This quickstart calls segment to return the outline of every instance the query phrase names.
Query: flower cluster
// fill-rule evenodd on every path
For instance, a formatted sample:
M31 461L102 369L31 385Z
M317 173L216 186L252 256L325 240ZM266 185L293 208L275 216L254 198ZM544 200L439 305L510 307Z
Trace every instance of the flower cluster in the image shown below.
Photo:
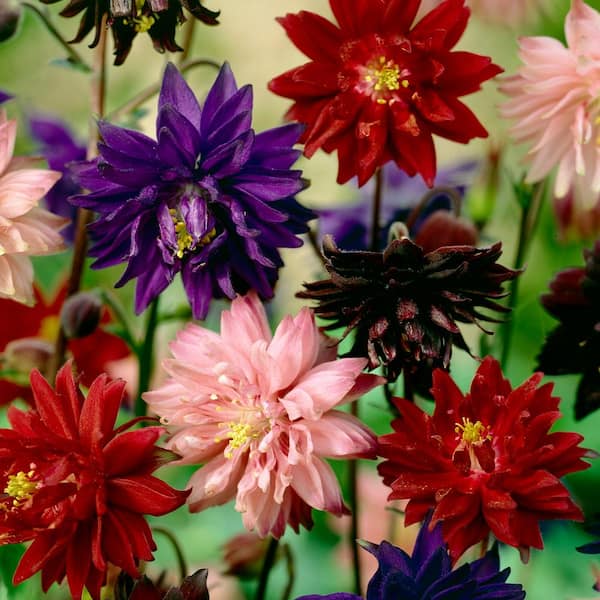
M94 600L99 600L109 564L119 567L134 577L139 577L138 564L140 560L151 560L155 544L143 514L162 515L177 509L185 500L189 492L179 492L152 475L153 471L173 458L172 454L154 446L163 429L155 426L128 432L128 425L113 429L126 384L122 381L108 382L106 376L98 377L92 384L86 399L77 387L72 374L71 364L67 362L57 375L55 391L35 369L31 375L34 409L25 413L13 407L7 411L12 428L0 430L0 485L4 490L0 515L0 534L3 544L33 540L15 571L14 582L19 583L41 570L43 591L66 576L72 597L81 600L84 585Z

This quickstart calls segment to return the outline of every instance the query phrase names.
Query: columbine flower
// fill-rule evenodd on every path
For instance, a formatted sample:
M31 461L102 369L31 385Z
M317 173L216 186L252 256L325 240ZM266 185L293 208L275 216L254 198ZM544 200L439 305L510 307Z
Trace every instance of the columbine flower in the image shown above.
M335 239L337 246L345 250L365 250L370 247L370 234L372 227L372 211L373 185L368 184L362 188L360 200L350 205L318 210L319 220L319 231L322 235L329 234ZM383 179L380 222L381 220L379 248L386 247L390 228L394 222L405 220L429 190L422 181L410 178L393 163L387 163L382 170ZM455 166L441 170L436 177L436 186L440 186L440 193L433 197L412 229L411 234L416 233L425 218L438 209L450 209L453 203L445 188L450 188L462 197L473 178L478 163L472 161L459 163Z
M157 124L157 142L138 132L116 127L104 122L99 125L103 141L99 146L99 158L80 167L80 182L92 194L75 197L74 202L98 212L100 217L90 228L95 242L89 254L98 258L92 267L100 268L124 262L129 263L117 286L137 277L135 307L139 313L170 284L177 273L181 273L195 318L205 318L212 297L229 297L255 289L264 298L271 298L279 267L283 264L278 247L296 247L302 244L295 234L307 231L306 221L314 216L292 197L305 186L300 171L290 169L299 153L291 148L300 133L300 126L290 125L255 134L251 126L252 91L250 85L238 89L228 64L223 66L201 109L191 90L172 63L166 69L159 101Z
M287 522L297 531L300 524L312 526L311 507L341 515L345 509L335 475L323 458L374 457L374 436L359 420L334 408L361 395L380 383L380 377L360 374L367 361L360 359L335 359L335 350L319 332L311 312L305 308L295 317L285 317L272 337L263 306L254 293L234 299L230 311L222 312L220 336L191 323L170 346L175 358L164 362L164 368L171 377L163 386L143 395L149 406L175 431L168 446L182 456L183 464L206 463L191 477L190 511L195 512L236 498L236 510L242 512L245 528L255 529L259 535L281 537Z
M119 575L114 592L115 593L114 600L209 600L209 594L207 586L208 569L200 569L189 576L185 577L181 585L177 587L169 587L157 585L151 580L145 576L134 582L127 574L123 572Z
M554 189L556 197L564 197L580 175L588 180L595 199L600 191L600 153L597 148L600 132L600 105L597 100L600 89L600 51L596 42L600 34L600 14L580 0L573 0L565 22L566 48L557 40L547 37L525 37L520 40L520 57L524 64L516 75L506 79L500 89L511 98L502 105L501 112L504 117L516 120L510 132L516 141L529 143L530 149L527 156L531 164L525 181L532 183L543 180L554 167L558 166Z
M388 460L379 465L380 473L392 490L389 499L409 499L406 509L405 525L423 520L430 509L434 509L432 523L442 522L442 532L454 561L470 546L487 538L490 532L500 541L518 548L526 560L530 547L543 548L538 521L549 519L583 520L583 516L558 478L590 466L580 458L587 452L578 446L583 437L575 433L547 432L559 416L558 407L560 399L551 395L552 383L538 387L543 375L538 372L515 390L504 378L498 362L488 356L479 367L468 394L463 395L447 373L437 369L433 375L434 413L431 417L406 399L394 399L402 417L392 422L394 432L379 438L381 455Z
M0 429L0 485L4 492L0 514L0 538L3 543L34 540L23 556L12 579L16 585L41 570L43 591L66 576L72 598L80 600L84 586L95 600L99 600L110 562L136 578L140 577L137 565L140 560L151 560L155 547L150 529L142 515L162 515L177 509L185 500L187 493L175 490L150 473L173 458L172 454L156 447L155 442L164 431L160 426L127 431L132 422L113 430L124 391L125 381L108 382L106 376L100 376L93 382L85 399L76 385L69 362L58 373L54 391L36 369L31 376L35 409L26 413L11 407L8 414L12 429Z
M63 249L62 238L58 230L65 226L66 221L37 206L44 195L60 177L60 173L42 169L33 168L38 161L21 157L12 157L16 135L16 121L6 119L4 111L0 110L0 297L8 298L25 303L32 303L34 299L32 287L33 279L33 268L29 256L55 253Z
M301 139L305 144L304 154L310 158L320 147L327 152L337 150L339 163L338 182L342 183L357 175L359 185L363 185L380 166L391 160L410 175L420 174L428 185L432 187L436 172L436 159L432 134L465 144L474 137L487 137L487 132L474 115L458 98L478 90L481 84L502 71L489 58L463 51L451 52L466 27L469 13L462 0L447 0L412 26L420 1L382 0L375 9L371 0L329 0L339 27L314 13L305 11L279 19L289 37L312 61L281 75L270 82L269 88L277 94L295 100L287 116L308 126Z
M468 0L468 4L472 9L474 15L490 22L512 26L516 26L520 24L533 21L542 14L545 8L548 8L549 0Z
M538 358L539 368L547 374L555 375L578 373L583 375L578 386L575 404L575 418L580 419L600 408L600 309L600 242L597 242L593 249L584 251L586 266L566 269L558 273L550 283L550 293L543 295L541 300L544 307L551 315L561 322L547 337Z
M95 28L95 35L90 47L94 47L98 44L104 17L107 16L107 25L111 28L114 41L115 66L122 64L129 54L134 39L138 33L148 33L156 50L160 52L174 52L182 50L175 41L176 27L186 21L183 11L183 7L195 18L208 25L216 25L219 11L212 11L203 6L199 0L69 0L69 4L59 14L64 17L73 17L83 12L77 33L71 43L79 43ZM46 4L53 4L60 0L40 0Z
M368 584L366 600L436 600L444 598L468 598L472 600L521 600L526 597L521 585L505 583L511 569L500 570L497 544L481 558L470 563L465 563L453 572L451 559L442 537L441 528L439 524L430 530L428 519L421 528L415 543L411 556L401 549L385 541L378 545L370 543L362 543L363 547L377 558L380 566ZM313 595L303 596L296 600L316 600L325 598L331 600L361 600L361 596L347 593L336 593L327 595Z
M74 238L77 209L67 201L67 197L81 192L81 188L70 168L69 163L86 159L86 148L75 139L67 126L60 121L49 117L36 116L29 119L29 125L33 139L39 143L42 156L46 159L50 168L61 173L62 177L48 192L45 197L45 205L52 213L70 219L71 223L60 232L67 242L72 243Z
M10 100L14 97L13 96L7 93L2 90L0 90L0 104L1 104Z
M0 299L0 313L3 317L0 332L0 361L2 368L21 374L22 382L11 381L0 377L0 406L20 397L32 403L31 389L27 384L30 371L35 367L44 372L53 353L60 320L59 314L66 298L67 285L65 281L51 300L47 300L34 284L35 306L29 307L10 300ZM87 387L103 372L111 372L111 364L130 355L129 349L121 338L108 332L101 326L85 337L68 340L67 351L72 357L82 384ZM110 313L104 309L100 323L105 325L113 321Z
M481 249L470 246L447 246L428 253L407 238L392 241L384 252L340 251L331 238L325 237L323 249L331 279L304 284L305 290L297 296L317 301L316 314L332 322L326 329L345 328L344 336L355 330L355 336L350 355L368 357L370 369L382 364L387 366L389 380L394 381L403 370L411 375L411 380L422 393L430 387L431 368L448 368L453 344L468 352L467 345L456 323L477 323L494 320L478 311L480 307L500 312L507 310L495 301L503 296L502 283L517 276L519 272L505 268L496 262L501 253L501 243Z

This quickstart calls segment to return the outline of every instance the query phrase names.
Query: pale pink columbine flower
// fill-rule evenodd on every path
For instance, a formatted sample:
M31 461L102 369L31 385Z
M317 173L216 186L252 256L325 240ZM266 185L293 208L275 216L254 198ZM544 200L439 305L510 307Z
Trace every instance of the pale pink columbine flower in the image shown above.
M596 198L600 190L600 52L600 14L580 0L573 0L565 24L567 47L557 40L547 37L525 37L520 40L520 56L524 64L516 75L506 79L499 89L511 97L501 107L501 116L517 120L510 131L516 142L528 142L531 147L527 155L530 165L526 180L531 183L541 181L558 165L554 192L558 198L565 196L578 177L584 177L590 184L590 198Z
M16 135L16 121L8 120L4 111L0 111L0 297L8 298L27 303L33 303L33 270L29 256L53 253L63 249L63 238L58 232L68 221L38 207L39 201L62 175L58 172L32 167L39 161L31 158L13 157L14 146Z
M297 532L300 524L311 527L311 507L342 516L346 511L335 475L324 458L375 458L376 442L374 434L356 418L334 408L360 396L384 381L381 377L361 373L366 364L363 358L335 359L336 350L315 325L313 313L305 307L296 317L287 316L271 335L264 308L255 293L234 299L230 310L221 314L221 335L193 324L188 325L170 345L174 358L162 362L171 379L156 390L144 394L144 399L174 433L168 447L182 456L181 464L205 463L191 478L188 487L193 488L188 500L192 513L236 498L235 508L242 513L245 527L263 536L281 537L288 522Z

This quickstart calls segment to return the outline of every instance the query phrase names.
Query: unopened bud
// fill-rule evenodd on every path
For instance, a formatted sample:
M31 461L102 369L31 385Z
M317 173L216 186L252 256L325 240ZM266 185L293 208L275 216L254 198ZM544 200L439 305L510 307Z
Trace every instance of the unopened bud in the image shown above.
M443 246L476 245L478 238L478 232L474 225L462 217L457 217L449 211L443 210L439 210L431 214L422 225L413 241L424 249L425 253L434 251Z
M23 338L11 341L6 346L2 356L3 360L3 366L5 369L24 374L27 378L32 369L36 368L42 372L45 372L54 351L54 346L49 342L40 338L31 338Z
M80 338L85 337L93 333L98 326L100 321L102 308L102 303L100 299L96 294L89 292L80 292L68 298L63 305L60 316L62 326L67 338Z
M267 549L269 540L260 538L256 533L242 533L231 538L224 546L224 561L227 566L226 574L233 575L242 578L251 578L259 575Z
M15 34L18 26L21 13L21 7L19 3L13 0L0 0L0 42L7 40Z

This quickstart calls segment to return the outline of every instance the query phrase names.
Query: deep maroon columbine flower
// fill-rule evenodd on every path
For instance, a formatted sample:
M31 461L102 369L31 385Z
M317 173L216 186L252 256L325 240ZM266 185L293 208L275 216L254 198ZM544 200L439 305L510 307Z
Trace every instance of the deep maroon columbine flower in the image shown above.
M184 503L188 493L175 490L150 473L175 456L154 445L164 429L155 426L126 432L131 423L113 429L126 384L122 381L108 382L104 374L93 382L85 399L75 383L69 362L58 372L55 392L35 369L31 376L35 410L24 412L12 407L7 412L12 429L0 429L0 484L4 492L0 514L0 543L34 540L21 559L13 578L16 585L41 570L43 591L66 577L72 598L80 600L84 586L95 600L99 600L110 562L134 577L140 577L137 565L140 560L151 560L155 547L150 529L142 515L162 515L174 510Z
M480 312L480 308L506 313L506 309L495 301L503 296L502 283L517 276L519 272L503 267L496 262L501 253L501 243L482 249L471 246L447 246L428 253L407 238L392 241L384 252L340 251L329 236L322 244L330 279L304 284L305 290L297 296L318 301L315 314L331 322L327 329L346 327L344 336L355 329L355 340L349 355L368 357L370 369L382 364L388 367L388 380L395 380L404 370L421 392L429 389L431 381L431 369L438 367L448 369L453 344L468 352L468 347L456 323L476 323L494 320Z
M90 47L94 47L98 44L105 14L113 35L114 43L115 65L123 64L129 53L134 39L138 33L148 33L156 50L174 52L182 50L175 41L176 27L186 21L183 9L191 13L193 17L208 25L216 25L219 11L212 11L203 6L199 0L69 0L68 4L59 14L64 17L73 17L83 12L77 33L71 43L79 43L95 28L95 35ZM53 4L60 0L40 0L46 4Z
M101 122L99 127L103 140L99 145L99 158L82 165L79 171L81 184L92 192L86 196L76 196L73 202L99 212L99 218L90 228L95 242L89 254L98 258L92 267L100 268L124 262L129 263L117 286L137 277L135 311L140 312L169 285L179 271L196 318L205 318L212 297L233 297L254 288L263 298L271 298L281 261L278 247L298 247L303 243L295 234L307 231L306 221L314 216L292 197L305 186L300 171L289 169L300 153L292 148L300 133L300 125L287 125L256 134L251 127L252 91L250 85L238 89L228 64L223 66L201 109L191 90L172 64L166 69L159 101L156 142L143 134Z
M375 6L372 0L329 0L338 27L312 11L289 14L279 20L290 38L311 61L274 78L268 86L276 94L295 100L287 116L308 126L301 139L305 144L305 155L310 158L320 147L327 152L337 150L339 163L338 182L343 183L357 174L359 185L363 185L378 167L391 160L410 175L420 174L428 185L432 187L436 172L436 158L432 134L465 144L474 137L486 137L487 133L475 116L458 98L478 90L483 82L502 71L490 58L463 51L452 51L467 25L469 11L462 0L446 0L413 25L421 0L380 0Z
M428 519L420 529L411 556L401 549L385 541L378 545L370 543L363 543L363 547L377 558L379 564L378 569L368 584L366 600L440 600L444 599L495 600L521 600L526 597L521 585L505 583L511 569L499 570L500 566L497 543L481 558L470 563L466 563L453 571L451 559L442 537L441 526L437 524L431 531ZM303 596L296 600L361 600L362 596L346 593L335 593L327 595L313 595Z
M578 386L575 404L575 418L580 419L600 408L600 242L596 242L593 249L584 251L586 266L570 268L558 273L550 283L550 292L543 295L541 300L544 307L551 315L561 322L547 337L538 358L539 369L548 374L555 375L578 373L583 375Z
M538 372L514 390L502 374L499 363L488 356L477 370L469 392L464 396L446 372L437 369L433 375L434 413L431 417L406 399L394 399L401 416L391 423L395 432L379 438L380 454L387 460L379 465L379 472L392 491L388 499L408 499L405 520L406 525L420 521L433 509L432 523L442 522L442 532L454 561L468 548L493 533L498 540L518 548L526 559L530 547L543 548L538 521L549 519L583 520L583 513L573 502L559 477L590 467L582 458L587 451L577 445L584 439L576 433L548 432L560 415L558 408L560 398L552 396L552 383L538 387L543 375Z
M28 119L32 137L40 146L41 153L51 169L62 173L62 177L47 193L45 197L45 204L50 212L70 219L71 223L60 231L67 242L72 243L74 238L75 226L77 209L67 201L68 197L81 192L81 187L71 171L69 164L73 161L80 161L86 158L86 148L75 139L67 126L59 120L49 117L36 116Z
M140 579L133 581L130 576L123 572L119 575L114 591L114 600L209 600L209 594L207 586L208 569L199 569L191 575L185 578L180 586L167 588L163 585L158 585L145 576Z

